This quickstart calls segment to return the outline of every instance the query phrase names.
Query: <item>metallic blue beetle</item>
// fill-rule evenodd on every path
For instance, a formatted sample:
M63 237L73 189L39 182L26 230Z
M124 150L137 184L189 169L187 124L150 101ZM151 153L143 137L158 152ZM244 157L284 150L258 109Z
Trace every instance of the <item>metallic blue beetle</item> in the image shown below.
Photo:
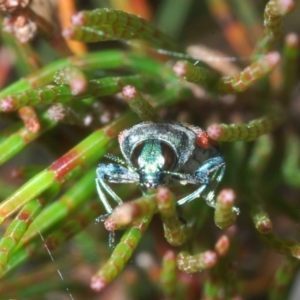
M214 195L214 191L217 185L222 179L225 169L225 163L217 145L212 143L205 132L201 128L182 123L165 123L143 122L119 133L119 140L120 148L125 160L123 160L110 154L106 156L116 163L102 164L99 165L96 172L96 185L99 196L108 214L112 213L112 209L106 197L105 192L115 201L120 205L124 202L119 198L106 182L117 183L138 183L141 188L155 188L161 185L168 185L173 183L188 184L194 184L199 186L195 191L178 201L177 204L182 205L197 198L202 194L207 203L211 206L215 206Z

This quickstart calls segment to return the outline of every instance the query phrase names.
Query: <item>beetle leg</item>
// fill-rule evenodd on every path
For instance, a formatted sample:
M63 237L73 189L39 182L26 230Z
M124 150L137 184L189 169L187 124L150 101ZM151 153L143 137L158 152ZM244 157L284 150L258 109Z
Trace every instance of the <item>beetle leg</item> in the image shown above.
M123 202L119 196L109 187L105 181L116 183L131 183L139 181L139 177L138 174L120 165L116 164L100 164L97 169L96 173L97 175L96 180L96 184L97 190L99 197L105 208L108 214L112 213L113 210L108 201L104 191L120 206Z
M177 202L178 205L182 205L195 199L198 198L206 188L210 191L204 196L207 203L211 206L215 207L214 198L214 191L219 182L221 181L225 171L225 164L223 158L220 156L214 157L206 160L194 173L190 174L186 174L186 178L182 177L180 181L185 181L192 184L202 184L197 190L185 197L181 199Z
M97 191L99 197L107 212L104 219L110 214L112 213L112 208L109 203L106 197L101 188L101 181L97 178L95 179ZM101 215L101 218L98 219L101 220L103 219Z
M187 196L183 198L178 201L177 200L177 205L184 205L184 204L189 202L199 197L200 197L200 196L202 192L206 187L206 185L201 185L198 189Z
M205 197L206 201L210 206L215 207L215 190L218 184L221 182L225 172L225 163L223 162L214 172L212 178L210 190L206 196Z

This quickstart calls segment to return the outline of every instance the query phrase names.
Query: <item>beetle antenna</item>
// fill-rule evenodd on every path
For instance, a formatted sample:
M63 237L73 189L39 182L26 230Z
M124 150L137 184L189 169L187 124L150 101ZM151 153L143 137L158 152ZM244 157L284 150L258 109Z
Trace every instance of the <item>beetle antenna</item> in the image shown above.
M109 154L106 154L103 156L117 163L122 165L126 165L126 163L120 158L112 154L108 153Z

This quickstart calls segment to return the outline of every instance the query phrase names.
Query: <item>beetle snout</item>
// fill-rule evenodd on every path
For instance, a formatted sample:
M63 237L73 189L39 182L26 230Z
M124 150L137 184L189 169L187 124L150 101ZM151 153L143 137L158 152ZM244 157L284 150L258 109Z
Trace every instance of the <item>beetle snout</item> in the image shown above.
M148 181L149 182L145 182L144 185L145 187L150 188L155 188L160 184L158 182L154 182Z
M141 185L145 186L147 188L155 188L161 184L162 184L160 176L156 175L158 174L153 175L147 174L140 174L140 181Z

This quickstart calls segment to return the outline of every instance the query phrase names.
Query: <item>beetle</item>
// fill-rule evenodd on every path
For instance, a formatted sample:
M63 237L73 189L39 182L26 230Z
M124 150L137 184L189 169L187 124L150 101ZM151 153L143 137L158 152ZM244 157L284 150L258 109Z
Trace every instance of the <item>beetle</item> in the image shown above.
M182 205L202 196L210 206L215 206L214 193L215 188L222 179L225 171L225 161L216 142L211 140L205 131L198 127L183 123L143 122L121 132L118 137L120 147L124 160L109 154L105 156L114 162L106 164L102 163L98 165L96 172L96 185L99 196L108 214L111 214L113 210L106 197L105 192L120 206L123 202L121 199L111 188L107 183L137 183L143 189L155 188L161 185L167 186L174 183L184 184L193 184L198 186L196 190L190 194L177 201L177 205Z

